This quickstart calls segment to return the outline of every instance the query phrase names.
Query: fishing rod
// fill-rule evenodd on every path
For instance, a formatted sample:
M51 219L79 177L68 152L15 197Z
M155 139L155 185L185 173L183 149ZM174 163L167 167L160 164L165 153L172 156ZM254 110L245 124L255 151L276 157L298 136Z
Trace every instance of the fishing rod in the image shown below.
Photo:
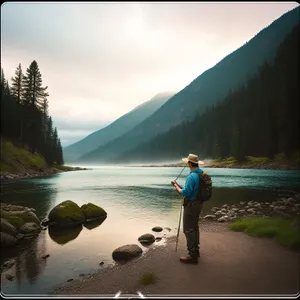
M177 249L179 234L180 230L181 220L182 213L183 201L181 207L180 211L179 222L177 234L176 241L176 246L175 250L177 253ZM186 167L188 165L185 165L178 176L177 177L174 181L176 182L176 181L182 173Z

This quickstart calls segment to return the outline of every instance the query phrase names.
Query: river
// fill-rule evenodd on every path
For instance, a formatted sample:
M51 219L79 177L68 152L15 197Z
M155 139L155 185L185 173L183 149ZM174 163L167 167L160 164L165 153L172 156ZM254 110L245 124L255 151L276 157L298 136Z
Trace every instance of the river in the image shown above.
M60 173L52 176L18 180L2 183L1 192L1 202L32 207L36 209L36 213L40 219L46 217L52 208L59 203L66 200L71 200L80 205L90 202L103 207L107 212L107 217L104 222L95 228L80 226L71 231L65 231L55 232L46 230L41 232L38 237L25 245L21 245L12 250L1 251L1 263L8 258L15 258L16 264L10 269L1 274L1 291L6 295L38 296L45 295L51 291L54 286L92 273L115 263L111 256L113 250L122 245L133 243L138 244L145 251L148 250L137 241L140 235L151 232L153 226L169 227L172 231L164 230L153 235L162 237L176 235L179 217L180 205L182 200L170 183L180 172L182 168L170 167L96 167L90 170ZM210 201L205 204L202 212L202 216L214 206L237 203L241 201L272 201L279 197L287 196L300 191L299 185L300 177L299 171L206 168L202 168L211 175L213 182L213 195ZM178 181L180 185L184 183L189 170L185 169ZM158 247L164 244L164 239L149 246ZM15 277L13 281L9 281L4 276L8 273ZM46 260L41 257L46 254L50 255Z

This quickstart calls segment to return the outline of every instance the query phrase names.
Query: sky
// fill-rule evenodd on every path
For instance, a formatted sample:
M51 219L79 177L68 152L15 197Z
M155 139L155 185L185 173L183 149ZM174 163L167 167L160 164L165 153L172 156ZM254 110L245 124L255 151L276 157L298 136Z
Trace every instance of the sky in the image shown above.
M44 86L48 86L49 112L53 119L63 146L69 145L83 138L89 134L109 124L139 105L151 99L158 93L168 91L179 91L200 75L255 36L260 31L282 15L298 6L297 2L180 2L19 2L6 2L1 5L1 63L6 79L10 80L20 62L24 73L32 61L36 59L41 72Z

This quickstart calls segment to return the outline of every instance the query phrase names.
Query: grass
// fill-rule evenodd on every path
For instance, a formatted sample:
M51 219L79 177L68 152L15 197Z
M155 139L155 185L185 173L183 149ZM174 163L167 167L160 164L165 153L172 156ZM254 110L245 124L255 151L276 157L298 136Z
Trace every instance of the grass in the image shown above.
M143 274L142 274L139 279L139 283L140 285L144 285L145 287L145 285L154 284L157 280L157 279L156 275L152 272L148 272Z
M297 225L293 223L294 221L286 219L280 218L266 218L252 217L250 218L239 219L228 225L229 229L234 231L245 232L251 236L260 237L274 238L278 243L282 245L293 249L300 250L300 234L299 219Z
M43 170L47 168L47 165L45 161L44 157L38 154L33 154L24 148L17 147L11 142L1 137L1 149L0 172L7 172L14 173L23 172L28 169L37 170Z

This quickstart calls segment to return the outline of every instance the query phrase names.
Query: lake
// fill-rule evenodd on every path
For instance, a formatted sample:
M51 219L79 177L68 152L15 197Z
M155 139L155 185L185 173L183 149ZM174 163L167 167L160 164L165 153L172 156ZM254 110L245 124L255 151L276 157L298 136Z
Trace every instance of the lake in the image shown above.
M103 223L94 227L79 226L72 230L56 232L45 230L40 233L38 237L25 245L21 244L13 250L6 250L1 252L1 263L8 258L15 258L16 264L9 270L1 274L1 289L3 294L10 295L35 296L48 294L54 286L105 268L106 266L115 264L111 255L113 250L122 245L134 243L139 245L145 253L148 248L141 245L137 240L139 236L145 233L152 233L156 236L164 237L176 235L182 198L178 195L170 182L175 179L182 169L174 167L96 167L90 170L67 172L45 177L18 180L2 183L1 202L31 207L36 209L37 216L41 219L47 216L51 209L59 203L66 200L71 200L80 205L91 202L104 208L107 213L107 218ZM210 201L204 204L202 216L214 206L237 203L241 201L272 201L279 197L286 197L300 191L299 185L300 179L300 171L207 168L203 168L211 175L213 182L213 195ZM155 226L169 227L172 231L164 230L159 233L155 233L150 230ZM185 169L181 176L177 181L183 185L190 170ZM149 246L158 247L164 244L164 239ZM8 273L15 277L13 281L8 281L4 276ZM51 255L46 260L41 257L46 254Z

